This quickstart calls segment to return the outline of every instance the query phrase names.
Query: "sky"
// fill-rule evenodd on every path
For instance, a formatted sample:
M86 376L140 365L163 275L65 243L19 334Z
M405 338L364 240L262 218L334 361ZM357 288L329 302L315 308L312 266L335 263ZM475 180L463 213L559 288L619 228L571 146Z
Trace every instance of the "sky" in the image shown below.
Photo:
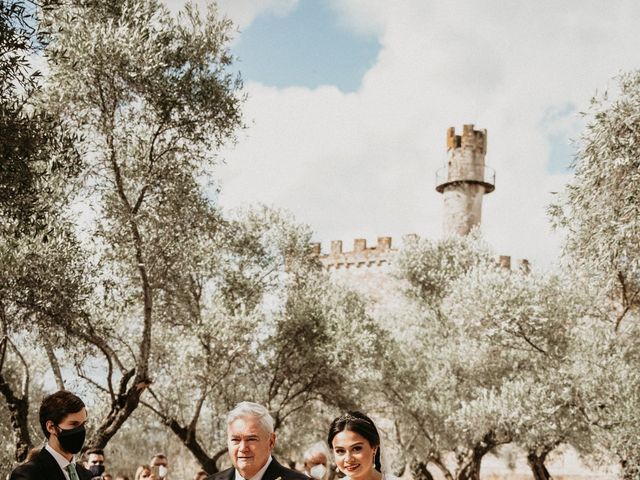
M446 130L453 126L459 134L466 123L488 131L487 164L496 170L496 190L484 197L481 232L497 254L529 259L535 265L550 266L560 255L561 234L552 230L545 211L571 177L570 164L586 120L580 113L588 110L592 95L616 88L616 75L640 67L640 3L636 0L611 2L583 0L546 1L312 0L219 0L219 12L234 21L236 33L230 45L248 97L243 109L247 128L238 134L238 143L220 153L225 162L214 172L221 184L219 203L228 209L260 203L289 210L299 222L309 224L326 251L331 240L343 240L347 251L355 238L366 238L371 245L378 236L392 236L396 247L404 234L415 233L434 240L442 236L443 197L435 191L435 173L446 159ZM181 0L166 0L174 11L182 5Z

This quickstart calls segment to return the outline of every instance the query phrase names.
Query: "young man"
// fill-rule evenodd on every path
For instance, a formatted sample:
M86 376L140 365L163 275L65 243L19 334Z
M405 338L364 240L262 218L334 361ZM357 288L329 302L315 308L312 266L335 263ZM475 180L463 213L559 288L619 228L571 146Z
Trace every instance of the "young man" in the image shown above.
M103 449L96 448L92 448L85 452L85 456L86 460L84 464L85 468L91 471L94 480L102 477L102 475L105 471L105 457Z
M85 439L85 425L87 414L83 401L71 392L62 390L44 398L40 407L39 414L40 425L47 440L45 446L26 463L16 467L10 475L9 480L88 480L92 479L92 473L74 460L74 455L80 452Z
M273 419L265 407L251 402L241 402L227 415L227 437L229 454L233 467L210 476L209 480L310 480L305 475L280 465L271 455L276 441Z

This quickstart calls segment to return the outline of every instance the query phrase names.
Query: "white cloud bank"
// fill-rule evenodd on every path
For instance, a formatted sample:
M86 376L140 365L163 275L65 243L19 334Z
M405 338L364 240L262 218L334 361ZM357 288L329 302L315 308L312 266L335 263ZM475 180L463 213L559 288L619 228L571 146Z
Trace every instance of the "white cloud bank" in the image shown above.
M574 112L569 117L557 114L571 105L584 111L595 91L614 85L611 76L640 66L640 3L635 0L612 2L590 1L443 1L333 0L332 5L342 23L357 31L376 32L382 45L376 64L367 72L357 93L344 94L334 87L276 89L248 82L245 114L250 128L241 134L238 146L224 154L228 164L217 171L222 183L221 205L231 207L258 202L290 209L300 221L310 224L323 244L335 238L349 243L355 237L364 237L373 242L378 235L400 236L410 232L433 238L441 236L443 199L434 189L434 174L444 160L446 128L454 125L458 133L466 122L488 130L487 163L496 169L496 190L484 199L482 230L496 252L546 265L559 254L559 235L551 233L545 208L554 198L550 192L560 191L569 176L548 173L550 137L559 134L577 137L582 122ZM221 1L221 10L244 26L267 8L292 8L294 2Z

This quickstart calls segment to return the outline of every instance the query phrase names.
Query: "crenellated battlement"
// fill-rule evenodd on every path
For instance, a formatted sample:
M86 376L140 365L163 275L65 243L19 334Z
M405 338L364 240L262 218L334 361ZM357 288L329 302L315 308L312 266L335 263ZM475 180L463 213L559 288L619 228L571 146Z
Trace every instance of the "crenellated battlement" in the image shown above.
M368 247L366 238L356 238L353 242L353 250L344 252L342 239L331 241L329 253L323 254L321 243L311 243L312 253L318 256L324 270L328 271L375 268L389 264L392 256L397 250L392 247L392 236L378 237L375 245ZM515 271L526 273L530 272L530 265L527 259L515 259ZM512 269L512 261L510 256L501 255L496 257L496 262L500 267L510 270ZM415 242L420 237L416 234L408 234L402 237L402 244Z
M464 148L476 150L483 155L486 154L487 142L487 129L475 130L473 124L464 124L462 135L455 135L455 127L450 127L447 131L447 150L454 150L460 148Z
M530 272L530 264L528 259L515 259L515 269L513 269L515 271L527 274ZM499 266L503 268L508 270L512 270L512 265L511 256L501 255L496 258L496 260Z
M379 267L388 263L394 249L392 249L392 238L387 236L382 237L378 237L376 245L368 247L366 239L361 238L354 239L352 251L343 251L343 241L339 240L331 241L329 254L321 254L321 243L316 243L312 244L312 250L314 254L318 255L324 269L329 271L343 269L360 268Z

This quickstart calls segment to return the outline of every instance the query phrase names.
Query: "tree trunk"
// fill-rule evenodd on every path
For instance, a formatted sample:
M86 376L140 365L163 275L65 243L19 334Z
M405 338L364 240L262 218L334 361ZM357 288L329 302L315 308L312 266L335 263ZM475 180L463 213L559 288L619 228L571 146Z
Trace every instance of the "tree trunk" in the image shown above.
M445 479L446 480L454 480L453 476L442 460L441 460L439 456L437 457L432 456L429 460L432 463L440 470Z
M638 480L640 477L640 469L635 462L630 462L623 458L620 462L622 478L622 480Z
M552 477L548 471L544 463L547 455L551 450L551 448L543 448L540 454L535 450L529 450L527 457L527 462L530 467L531 468L534 480L552 480Z
M456 480L480 480L480 471L482 456L475 454L475 448L471 454L470 452L468 459L466 459L457 473Z
M217 460L228 451L226 448L220 450L214 455L210 457L204 450L197 440L196 435L189 431L189 429L180 425L175 419L171 419L165 422L173 432L180 438L182 442L194 456L206 472L211 475L218 472Z
M83 449L83 452L90 448L105 448L108 443L138 406L140 402L140 398L142 394L151 384L151 380L138 381L137 374L132 386L127 389L127 385L136 370L131 370L121 379L119 392L111 406L111 411L98 428L90 440Z
M118 164L113 136L108 130L105 135L110 153L110 161L114 176L116 192L128 217L126 221L134 248L135 258L140 279L140 284L143 301L143 327L135 368L126 373L120 381L119 394L113 398L110 412L83 450L90 448L105 448L108 443L139 405L141 396L151 383L148 373L149 362L151 347L151 334L153 319L153 298L151 284L148 276L143 246L144 242L135 218L135 211L138 207L132 207L125 191L124 182L120 168ZM133 376L133 385L127 389L127 385Z
M433 480L433 477L427 468L427 464L422 461L412 461L410 464L410 469L413 480Z
M484 435L483 439L478 443L463 456L460 468L459 468L456 476L456 480L480 480L480 470L483 457L497 446L505 443L509 443L511 440L507 438L502 439L498 439L495 432L491 431Z
M28 366L25 359L20 352L10 340L7 334L7 325L4 321L4 305L0 301L0 319L2 319L2 330L4 335L0 343L0 392L3 396L10 414L10 419L15 447L14 457L17 462L21 462L26 459L29 451L33 446L30 436L28 423L29 405L29 386L30 380ZM24 372L20 396L16 395L12 387L2 373L4 367L8 348L12 345L24 368Z
M10 413L10 420L14 437L15 449L14 457L17 462L23 462L26 458L29 451L33 446L30 437L28 425L28 419L29 403L27 397L20 398L15 395L11 387L0 372L0 392L4 396L7 407Z
M44 346L56 383L58 390L64 390L65 388L64 381L61 369L53 348L47 336L41 335L41 341Z

